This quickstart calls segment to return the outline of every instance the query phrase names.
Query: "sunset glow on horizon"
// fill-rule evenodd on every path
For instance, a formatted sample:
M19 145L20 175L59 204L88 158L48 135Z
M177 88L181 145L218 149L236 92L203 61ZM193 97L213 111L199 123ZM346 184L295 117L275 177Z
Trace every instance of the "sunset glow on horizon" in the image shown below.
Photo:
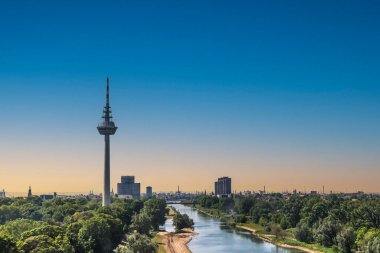
M276 7L265 2L244 2L237 7L228 1L214 2L189 2L181 9L175 0L164 4L116 1L112 4L95 1L76 3L76 8L59 1L30 2L7 2L0 10L0 22L3 29L0 45L0 105L3 113L0 135L0 188L8 192L27 192L30 184L34 192L101 192L104 161L104 138L98 134L96 127L100 121L105 100L106 76L110 77L111 108L119 130L111 139L111 186L114 190L122 175L134 175L144 194L146 186L152 186L154 192L176 191L179 184L181 191L213 191L215 179L224 176L232 177L232 191L260 191L265 184L267 191L322 191L323 185L326 192L380 192L380 82L379 67L380 47L378 3L352 3L348 6L326 2L324 6L302 1L290 2L275 1Z

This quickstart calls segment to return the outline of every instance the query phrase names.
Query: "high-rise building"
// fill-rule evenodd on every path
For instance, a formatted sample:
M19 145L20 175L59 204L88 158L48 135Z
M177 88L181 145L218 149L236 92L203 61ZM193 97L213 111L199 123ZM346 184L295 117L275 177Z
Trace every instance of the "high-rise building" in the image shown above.
M220 177L222 178L218 178L218 180L214 183L215 187L215 195L230 195L232 191L231 190L231 178L227 177Z
M103 111L103 121L99 124L97 128L100 135L105 135L105 153L104 176L104 180L103 196L102 206L110 206L110 135L114 135L117 129L116 125L112 120L111 112L111 108L109 102L109 80L107 76L106 95L106 104Z
M134 183L135 181L135 177L133 176L121 176L121 183Z
M152 187L151 186L147 186L146 189L146 197L148 198L152 198L153 194Z
M140 183L135 183L135 177L133 176L122 176L121 179L121 183L118 183L117 186L117 191L118 195L129 195L133 197L134 198L140 198Z

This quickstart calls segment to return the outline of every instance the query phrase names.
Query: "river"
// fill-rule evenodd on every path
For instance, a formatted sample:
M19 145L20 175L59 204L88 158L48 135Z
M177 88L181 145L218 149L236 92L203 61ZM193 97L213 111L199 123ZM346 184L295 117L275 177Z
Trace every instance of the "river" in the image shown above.
M244 253L252 252L257 253L301 253L302 251L282 248L252 236L251 232L243 230L232 228L219 219L203 214L192 208L179 204L173 204L172 206L176 208L182 214L186 213L190 218L194 220L194 231L200 234L192 239L188 245L189 249L194 253L209 253L213 252ZM168 219L165 224L166 231L174 231L172 220Z

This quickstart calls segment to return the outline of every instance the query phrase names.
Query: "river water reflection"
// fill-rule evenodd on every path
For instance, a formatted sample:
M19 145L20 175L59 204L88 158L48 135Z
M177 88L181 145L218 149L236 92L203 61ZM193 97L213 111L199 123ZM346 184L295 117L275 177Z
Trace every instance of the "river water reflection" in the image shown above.
M199 212L192 208L179 204L173 204L172 206L176 208L179 212L188 214L190 218L194 220L195 225L194 228L195 232L199 233L188 245L191 251L194 253L224 252L233 253L237 252L242 253L250 252L261 253L300 253L303 251L295 250L285 249L266 242L251 235L251 232L237 229L232 229L223 222L216 218L214 218ZM167 220L164 228L168 231L174 231L172 220Z

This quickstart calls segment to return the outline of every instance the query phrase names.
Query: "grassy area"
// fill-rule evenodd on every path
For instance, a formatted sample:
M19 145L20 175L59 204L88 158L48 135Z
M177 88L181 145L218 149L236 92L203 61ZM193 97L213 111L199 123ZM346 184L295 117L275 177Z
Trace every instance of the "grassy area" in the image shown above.
M201 207L197 205L195 208L200 211L209 215L220 218L223 218L226 214L220 211L221 210L214 209L210 209Z
M247 227L255 230L257 234L266 234L265 228L262 226L258 224L250 223L239 223L238 225Z
M286 230L286 238L284 239L278 238L276 239L271 233L266 231L264 227L258 224L250 223L241 223L243 224L239 224L239 225L250 228L255 230L257 235L262 236L274 243L285 244L293 246L297 246L309 249L316 251L327 253L335 253L332 248L328 248L316 243L310 244L302 242L296 240L293 235L293 230L295 229L290 229Z
M166 253L166 251L164 247L163 246L162 241L162 237L158 234L156 234L152 239L153 242L157 243L159 247L158 248L156 252L159 253Z
M329 253L335 253L333 249L332 248L328 248L316 243L312 244L309 244L295 240L294 240L284 239L286 240L282 240L279 242L286 244L294 246L300 246L309 249L322 252Z

